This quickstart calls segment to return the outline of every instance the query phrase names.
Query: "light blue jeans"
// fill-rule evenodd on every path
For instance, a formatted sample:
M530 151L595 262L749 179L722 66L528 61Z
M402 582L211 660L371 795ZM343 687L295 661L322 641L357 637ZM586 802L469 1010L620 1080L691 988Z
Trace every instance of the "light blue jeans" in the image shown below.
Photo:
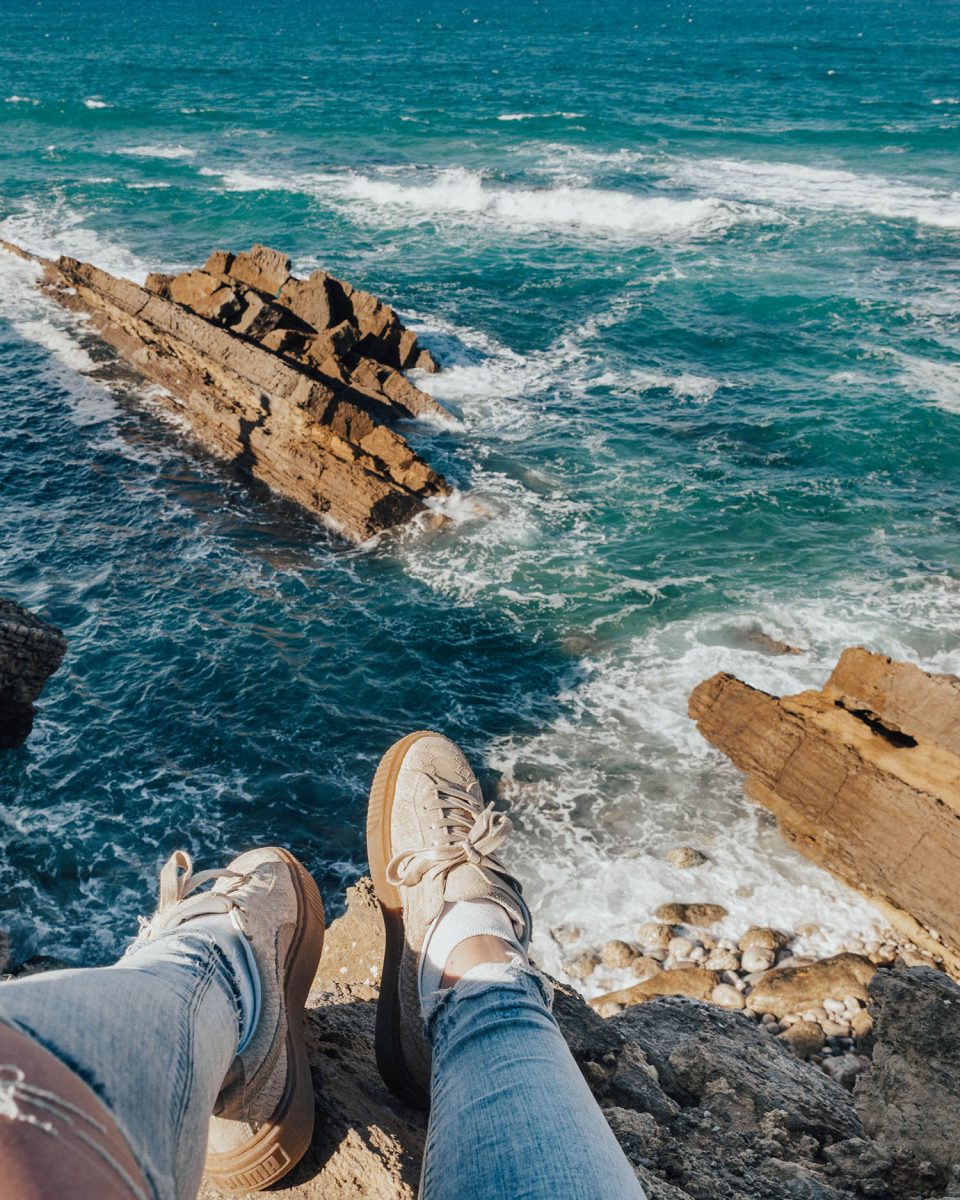
M141 948L111 967L57 971L0 984L0 1020L30 1036L83 1079L106 1105L140 1165L154 1200L192 1200L199 1186L204 1163L208 1118L237 1046L240 1024L239 991L228 960L199 920ZM473 971L438 997L428 1027L434 1050L431 1111L421 1190L422 1200L644 1200L644 1195L573 1059L550 1012L546 985L532 969L515 963L496 968L492 978L478 982Z

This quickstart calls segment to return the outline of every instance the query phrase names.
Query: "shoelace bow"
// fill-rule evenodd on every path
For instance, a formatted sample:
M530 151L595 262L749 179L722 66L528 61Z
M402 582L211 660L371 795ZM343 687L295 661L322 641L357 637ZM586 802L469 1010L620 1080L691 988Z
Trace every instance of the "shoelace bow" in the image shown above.
M192 857L185 851L177 849L161 868L159 904L156 912L150 920L142 916L138 918L140 932L172 928L194 917L206 915L221 915L236 910L242 927L245 910L243 905L233 893L248 877L244 874L226 869L211 869L194 873ZM224 890L199 892L206 884L221 878L227 878L231 881Z
M431 847L398 853L387 865L387 879L395 886L414 886L428 874L443 875L459 865L471 863L506 876L507 872L493 854L502 844L513 826L506 814L495 812L492 802L482 808L470 792L447 781L432 777L437 793L436 801L427 805L427 811L441 813L441 820L437 823L440 834L440 844Z

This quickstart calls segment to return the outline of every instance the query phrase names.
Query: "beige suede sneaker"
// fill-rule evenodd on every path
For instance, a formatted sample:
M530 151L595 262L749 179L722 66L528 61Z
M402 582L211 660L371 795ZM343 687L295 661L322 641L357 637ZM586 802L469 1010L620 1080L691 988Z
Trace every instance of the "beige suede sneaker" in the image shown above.
M312 876L288 851L274 847L252 850L234 859L226 869L194 873L190 856L178 850L162 869L159 911L142 928L140 939L149 940L196 917L228 914L249 943L259 973L260 1005L256 1027L243 1051L235 1058L224 1081L210 1124L206 1175L221 1192L238 1193L264 1189L287 1174L307 1151L313 1133L314 1099L304 1034L304 1005L322 950L324 923L322 901ZM208 881L213 883L211 890L199 891Z
M447 902L462 900L493 900L507 910L521 947L528 945L532 921L518 884L494 855L512 828L508 818L484 803L479 784L463 753L452 741L436 733L418 730L397 742L384 754L371 787L367 828L368 859L385 926L386 942L376 1023L376 1054L381 1076L397 1096L424 1109L429 1103L431 1048L423 1032L418 977L424 936Z

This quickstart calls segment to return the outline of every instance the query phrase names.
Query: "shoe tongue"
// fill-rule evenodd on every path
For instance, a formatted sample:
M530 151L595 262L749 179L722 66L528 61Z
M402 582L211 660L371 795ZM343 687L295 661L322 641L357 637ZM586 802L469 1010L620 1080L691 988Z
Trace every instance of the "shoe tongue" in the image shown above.
M520 939L528 935L526 916L520 902L512 893L516 886L511 879L478 864L464 863L454 867L445 877L444 902L452 902L463 900L489 900L501 905L509 915Z

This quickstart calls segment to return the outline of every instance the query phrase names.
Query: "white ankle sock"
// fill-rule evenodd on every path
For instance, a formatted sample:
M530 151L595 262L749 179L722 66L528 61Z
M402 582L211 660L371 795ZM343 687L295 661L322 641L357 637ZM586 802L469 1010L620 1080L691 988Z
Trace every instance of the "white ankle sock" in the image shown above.
M261 983L258 969L248 938L241 932L231 913L200 918L188 923L202 928L215 937L218 945L230 963L240 994L240 1008L241 1012L238 1053L242 1052L249 1043L259 1018L261 1001Z
M428 929L421 954L419 974L419 992L422 1004L430 999L439 989L448 958L457 945L471 937L492 936L507 942L520 954L525 956L508 913L501 905L491 900L461 900L445 905L440 915Z

